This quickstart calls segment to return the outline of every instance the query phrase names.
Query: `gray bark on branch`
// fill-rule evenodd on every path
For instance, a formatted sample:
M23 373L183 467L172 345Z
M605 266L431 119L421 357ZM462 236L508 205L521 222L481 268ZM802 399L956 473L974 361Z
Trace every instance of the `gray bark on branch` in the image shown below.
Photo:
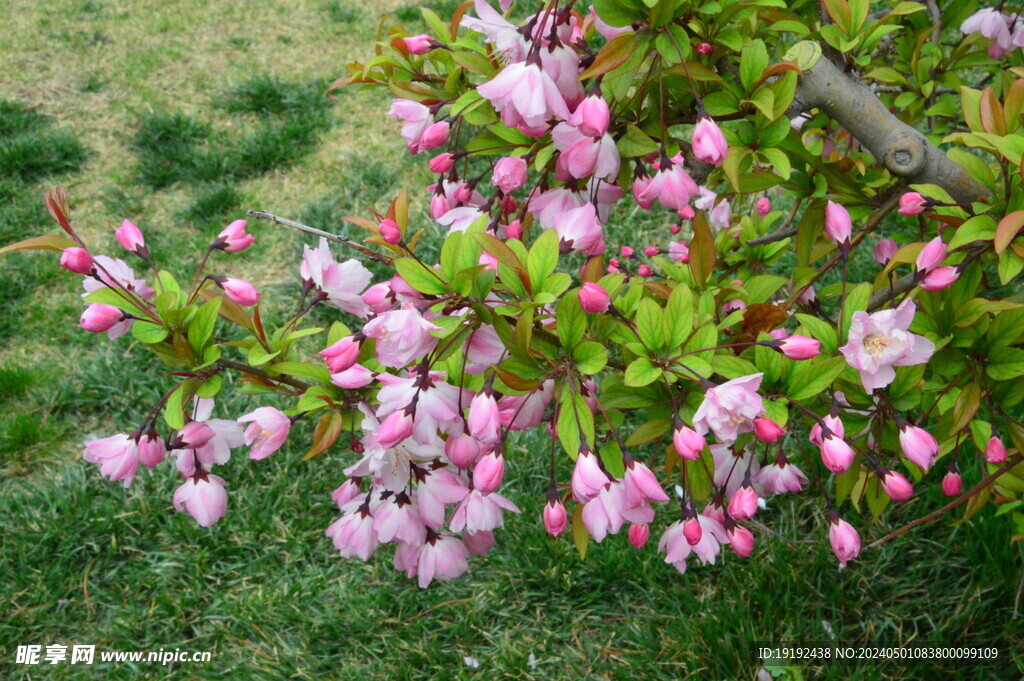
M901 178L909 184L935 184L945 189L956 202L967 203L985 199L990 195L989 191L970 177L963 169L927 140L925 136L900 120L874 95L868 86L846 74L828 59L823 57L800 75L794 100L788 113L792 117L816 107L842 125L894 175Z

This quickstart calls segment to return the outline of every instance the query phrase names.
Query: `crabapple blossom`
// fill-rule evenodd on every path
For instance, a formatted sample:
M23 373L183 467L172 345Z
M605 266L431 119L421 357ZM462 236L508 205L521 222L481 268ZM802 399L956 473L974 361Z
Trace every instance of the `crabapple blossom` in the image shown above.
M916 260L916 269L926 272L932 270L941 265L946 256L947 248L941 237L936 237L927 243L920 252Z
M368 305L359 295L370 283L372 275L358 260L350 259L342 263L336 262L329 248L327 240L321 236L318 248L312 249L305 245L300 272L304 282L308 282L319 291L326 295L327 304L362 318L366 317L369 311Z
M432 49L432 38L426 34L421 34L413 36L405 37L401 39L406 49L410 54L421 55Z
M691 460L697 460L706 446L705 438L692 429L684 425L679 424L675 430L673 436L673 444L676 451L682 459Z
M279 449L285 443L291 427L291 421L287 416L277 409L272 407L260 407L251 412L238 418L239 423L251 423L244 432L244 440L246 445L251 445L250 458L257 460L265 459Z
M637 524L635 523L630 525L627 534L629 543L636 548L641 548L646 545L649 538L650 530L648 524Z
M913 494L913 485L901 474L891 470L880 472L879 476L882 487L886 494L894 501L900 502L908 500Z
M135 476L140 459L139 450L137 441L123 433L108 437L92 440L86 443L83 459L88 462L98 464L100 468L100 474L112 481L121 481L124 488L129 487Z
M820 354L820 341L796 334L792 334L778 342L778 350L789 359L798 360L804 360L812 358Z
M495 164L492 180L493 184L506 194L510 193L523 186L527 180L527 165L526 160L520 157L504 157Z
M931 340L908 331L917 309L912 299L906 299L897 308L884 310L870 314L859 310L853 314L847 344L839 349L850 365L859 370L864 389L869 392L888 386L895 378L894 367L915 365L927 362L935 350L935 345Z
M586 448L581 448L577 456L571 480L573 496L578 503L585 503L595 496L609 481L609 477L602 469L597 456Z
M220 232L210 248L212 248L229 252L239 252L245 250L254 243L256 237L246 232L247 222L240 219L232 222Z
M756 511L758 506L758 498L757 494L752 487L744 485L739 488L730 498L728 506L728 516L735 520L742 520L752 518Z
M441 534L430 532L428 538L419 551L417 565L419 588L426 588L433 580L444 581L449 581L462 575L468 568L468 561L469 553L463 541L458 538L448 534Z
M774 463L764 466L751 478L754 483L761 486L765 493L778 494L798 492L808 483L808 479L801 470L790 462L783 456L778 456Z
M825 230L829 238L837 244L841 245L849 242L851 236L852 228L851 218L845 207L832 201L828 201L826 205L825 216Z
M149 468L153 468L158 465L164 460L166 448L164 440L153 430L141 435L138 440L139 463Z
M607 101L599 94L592 94L582 101L568 118L568 124L579 130L582 134L592 137L602 137L607 133L610 117L610 111Z
M757 392L763 377L762 372L737 378L707 389L703 401L694 415L693 422L696 432L703 436L710 430L720 443L732 443L740 434L754 431L754 420L764 412L762 399Z
M702 117L695 125L691 141L694 154L701 161L717 166L721 165L728 152L728 144L723 133L715 122L710 117Z
M93 269L93 260L91 255L86 249L78 247L68 247L62 253L60 259L60 266L74 273L86 275L91 273Z
M877 263L884 266L890 261L898 250L898 246L894 240L890 239L882 239L874 246L874 258Z
M380 223L378 227L381 238L384 242L393 245L400 243L402 236L401 232L396 222L390 218L386 218Z
M198 477L190 477L174 491L173 500L174 508L179 512L183 510L187 511L201 527L210 527L225 516L228 498L225 488L225 481L217 475L208 474Z
M1000 438L996 436L992 436L987 442L984 454L987 463L996 465L1004 463L1007 457L1007 451L1005 446Z
M368 322L364 327L362 332L366 337L377 339L376 352L377 359L383 366L398 368L406 366L413 360L423 356L435 347L437 339L429 333L442 328L425 319L413 305L407 304L400 309L383 313Z
M756 204L756 208L757 212L760 217L765 217L771 210L771 204L770 200L766 197L761 197Z
M923 197L919 192L906 192L901 197L899 202L900 206L898 213L909 216L920 214L928 204L928 200Z
M844 567L860 553L861 545L859 534L853 526L833 512L829 523L829 538L833 551L840 562L840 566Z
M777 442L787 431L769 418L765 417L760 417L754 420L754 432L758 439L764 442L771 443Z
M338 373L346 370L356 363L361 349L361 337L357 335L350 335L340 339L320 352L319 355L325 358L328 367L331 373Z
M124 220L121 226L116 230L115 235L117 241L127 251L140 254L145 253L145 245L144 238L140 229L128 220Z
M543 511L543 521L546 531L551 535L557 537L564 531L567 523L567 515L566 510L556 492L553 497L550 494Z
M564 97L550 75L540 68L538 64L527 61L509 64L491 80L478 86L477 91L482 97L490 101L507 126L518 128L527 135L538 136L545 130L548 122L553 118L564 120L568 118L569 112Z
M934 437L923 429L904 421L899 423L899 438L900 446L905 457L920 468L927 472L934 463L938 453L938 445Z
M117 308L110 305L94 303L87 307L81 318L80 322L83 329L95 333L111 331L124 319L125 315Z
M243 306L250 306L254 305L259 301L260 295L251 283L242 279L230 277L220 277L215 280L217 285L223 290L228 298L239 305Z
M963 485L961 476L955 468L951 468L945 475L942 480L941 487L944 495L952 497L957 496L963 493Z
M930 291L938 291L947 288L953 284L959 276L959 272L958 268L950 266L941 266L928 271L920 285L923 290Z
M601 285L591 282L586 282L580 289L578 296L581 308L585 312L589 314L603 313L609 308L610 300L608 292Z
M489 494L497 490L501 484L504 472L504 456L499 452L490 452L478 460L474 466L472 479L474 488L485 494Z

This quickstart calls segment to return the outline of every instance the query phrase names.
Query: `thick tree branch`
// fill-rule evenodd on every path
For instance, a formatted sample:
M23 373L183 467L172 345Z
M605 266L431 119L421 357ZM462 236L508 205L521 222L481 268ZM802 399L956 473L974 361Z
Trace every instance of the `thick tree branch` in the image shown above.
M892 173L910 183L934 184L942 187L958 202L964 203L984 199L990 195L987 189L972 179L963 169L927 140L924 135L898 119L863 83L847 75L827 58L820 58L813 66L802 73L799 79L794 101L789 111L791 117L813 108L818 108L842 125Z

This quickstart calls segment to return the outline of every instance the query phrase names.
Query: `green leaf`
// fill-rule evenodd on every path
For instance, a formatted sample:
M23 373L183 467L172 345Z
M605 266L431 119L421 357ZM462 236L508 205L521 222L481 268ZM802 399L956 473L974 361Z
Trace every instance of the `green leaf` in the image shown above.
M142 318L149 318L149 315L144 312L133 302L126 300L127 294L119 289L116 290L109 287L105 287L90 293L83 298L86 303L96 303L110 305L130 314Z
M684 284L680 283L673 290L666 305L663 319L666 342L669 349L674 349L680 346L689 334L693 327L693 296L689 287Z
M845 303L843 325L844 334L848 333L850 328L850 322L855 311L866 311L871 293L871 285L867 283L861 283L848 292Z
M847 365L845 357L832 357L822 361L818 358L796 363L791 371L787 382L788 386L787 395L790 399L797 401L808 399L823 394L828 387L842 374Z
M573 511L571 532L575 546L580 556L581 560L585 560L590 540L590 535L582 519L583 508L584 504L577 504Z
M574 461L577 456L581 445L581 426L583 436L591 447L594 442L594 427L593 414L582 395L571 391L566 384L562 389L563 393L560 400L557 430L559 440L564 450Z
M196 392L197 397L206 399L215 397L219 392L223 383L222 377L218 374L213 375L208 377L199 387Z
M673 420L668 418L663 418L650 421L643 424L634 431L627 439L625 443L627 447L633 447L643 445L652 442L661 438L672 429L673 424Z
M665 343L662 320L663 314L661 308L651 298L643 298L640 302L638 307L635 321L639 337L648 348L653 351L663 348Z
M662 374L662 369L655 367L648 358L640 357L635 360L627 367L624 378L626 386L635 387L642 387L647 385L658 379Z
M634 124L628 124L625 135L618 139L616 143L620 155L626 158L634 158L644 156L657 152L659 148L656 142Z
M1010 380L1024 376L1024 350L1016 348L1003 347L992 349L987 359L987 374L996 381L1003 381Z
M439 295L448 292L448 288L440 279L440 273L412 258L401 258L394 261L394 266L399 275L413 288L421 293L433 295Z
M577 295L566 295L561 300L556 310L556 329L563 348L572 349L582 338L586 330L586 316L579 303Z
M716 260L716 253L714 237L703 211L697 211L692 220L692 225L694 236L690 244L689 263L690 270L699 286L703 287L714 268Z
M191 380L185 380L178 384L169 397L164 408L164 418L169 427L175 430L179 430L184 427L185 423L184 416L184 410L195 391L195 382Z
M198 309L189 324L187 334L190 345L197 356L201 356L203 348L213 335L214 330L221 303L222 298L218 297L209 300Z
M557 265L559 256L559 239L557 231L553 229L543 231L531 247L527 260L527 269L532 286L532 290L539 291L547 279L554 271Z
M748 92L752 85L759 80L769 61L767 50L764 41L755 38L751 44L746 46L741 53L739 72L741 81Z
M598 373L606 366L608 357L607 349L599 343L588 341L576 346L572 354L578 370L584 374L591 375Z
M147 321L137 320L131 324L132 335L137 341L147 344L153 344L158 343L164 340L168 337L169 333L168 329L163 325L151 323Z
M837 335L837 331L833 325L817 317L806 314L799 313L795 315L807 332L809 336L821 342L821 351L823 355L828 356L835 354L838 346Z
M268 373L276 373L326 383L330 383L330 373L327 367L323 365L301 362L281 362L270 365L267 369Z

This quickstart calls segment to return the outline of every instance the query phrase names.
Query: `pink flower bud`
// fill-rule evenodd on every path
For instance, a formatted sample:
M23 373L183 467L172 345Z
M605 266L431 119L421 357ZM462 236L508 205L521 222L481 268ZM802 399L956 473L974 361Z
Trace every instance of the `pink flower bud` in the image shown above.
M992 436L987 443L985 451L985 457L988 464L1001 464L1005 462L1007 458L1007 451L1005 446L1001 440L997 436Z
M177 511L185 510L203 527L209 527L225 516L227 504L227 495L224 485L224 480L216 475L208 475L205 479L199 478L190 478L176 490L173 496L173 504Z
M739 525L735 526L727 530L727 535L730 544L737 555L743 558L749 557L753 550L755 540L754 536L749 529Z
M706 439L690 428L685 426L681 426L674 431L673 440L673 444L680 457L687 460L697 460L706 446Z
M124 317L123 313L118 309L110 305L94 303L88 306L82 316L80 322L83 329L94 333L98 333L107 331L119 323Z
M445 443L445 452L449 460L452 464L461 469L467 469L473 465L477 460L480 454L481 449L480 444L475 438L467 434L458 434L460 435L450 436Z
M424 130L420 140L420 150L426 150L438 147L447 143L449 138L449 123L446 121L438 121L429 126Z
M139 463L149 468L153 468L163 461L165 454L165 441L153 431L145 434L139 439L138 443Z
M339 373L348 369L356 363L359 355L361 346L359 340L354 336L350 335L342 338L318 353L324 358L331 373Z
M752 518L758 509L758 498L757 494L750 486L744 485L734 492L729 502L727 511L729 516L735 520L742 520Z
M601 313L605 312L609 308L610 302L610 298L608 293L601 285L591 282L587 282L581 288L578 294L579 302L583 311L588 314Z
M660 254L660 248L653 246L648 246L644 248L644 254L648 257L653 257Z
M691 143L694 154L699 160L716 166L721 165L728 152L728 144L722 131L711 118L703 117L696 124L693 133Z
M856 530L848 522L836 516L830 521L829 537L832 548L841 565L845 566L849 561L857 557L861 549L860 537Z
M186 424L178 431L177 436L172 444L173 449L193 449L201 447L206 444L216 436L215 431L203 421L191 421Z
M517 219L508 224L506 232L506 239L521 239L523 235L523 230L520 221Z
M471 435L482 443L497 443L501 436L501 424L499 407L493 395L486 392L480 392L471 400L467 422L468 430Z
M831 435L823 439L820 449L822 460L826 467L831 471L837 473L842 473L849 469L852 464L855 457L855 451L842 439L834 435Z
M558 536L563 532L567 524L567 515L565 507L557 495L553 498L549 498L545 506L543 513L543 520L546 531L553 536Z
M884 491L893 501L902 502L910 499L913 494L913 486L902 474L890 470L885 472L881 478L881 484Z
M900 429L899 439L901 448L905 457L920 468L927 472L933 464L938 454L938 445L934 437L922 428L905 423Z
M637 271L638 275L642 277L651 277L653 274L653 270L647 265L641 265Z
M227 297L234 302L242 306L248 306L255 305L259 300L260 295L251 283L243 279L228 277L222 277L217 279L217 285L224 290Z
M628 540L630 544L636 548L642 548L646 543L648 541L650 532L648 524L631 524L628 530Z
M429 35L423 34L407 37L401 39L406 49L410 54L421 55L432 49L432 39Z
M701 42L696 45L694 49L698 54L706 56L712 54L714 47L709 43L705 42Z
M884 266L890 261L898 250L898 245L893 239L882 239L874 246L874 257L875 261Z
M683 527L683 533L685 538L690 546L694 546L701 542L703 535L703 531L701 525L696 517L692 517L685 521Z
M214 242L213 247L222 250L229 252L237 252L242 251L249 247L254 241L255 237L246 232L247 221L243 220L235 220L222 230Z
M583 134L592 137L602 137L606 134L610 119L610 110L607 102L598 93L587 97L578 105L573 113L569 116L568 123Z
M678 213L682 219L686 220L690 220L696 215L694 210L691 206L687 205L679 209ZM672 233L678 233L678 229L677 231Z
M580 503L585 503L595 496L609 481L608 476L601 468L596 455L584 447L578 454L572 476L571 483L574 499Z
M139 249L144 247L144 238L139 228L129 221L125 219L122 224L115 232L115 236L119 244L126 250L133 253L137 253Z
M839 244L845 243L851 238L852 226L851 218L845 207L832 201L828 201L826 206L825 217L825 230L830 239Z
M434 194L431 199L430 208L430 215L435 220L439 219L447 213L450 207L447 199L444 194Z
M440 174L449 172L454 167L455 159L454 154L448 152L444 152L431 159L428 164L431 172Z
M379 232L382 239L388 244L395 245L399 243L402 237L401 232L396 222L388 217L379 223Z
M490 452L479 460L473 468L473 487L483 494L490 494L496 491L502 482L504 471L504 458L500 453Z
M492 183L504 193L508 194L522 187L528 179L528 172L526 160L521 157L505 157L496 162L492 177Z
M757 201L756 206L757 213L762 217L766 216L771 210L771 204L770 200L766 197L762 197Z
M78 247L69 247L62 252L60 259L60 265L66 269L72 272L84 275L90 274L93 268L93 259L86 249Z
M898 211L901 214L910 216L920 214L928 204L928 200L923 197L919 192L906 192L901 197L899 203L900 207Z
M635 253L634 249L632 247L623 245L620 249L620 253L623 258L630 258L634 257Z
M386 450L394 447L411 436L414 428L414 420L404 409L400 409L387 416L381 424L377 433L378 444Z
M754 420L754 431L757 438L766 443L776 443L787 431L780 426L771 419L766 417L760 417Z
M946 256L947 248L940 237L935 237L924 246L920 252L916 260L917 269L926 272L935 268L942 264Z
M920 284L922 289L928 291L935 291L942 290L950 286L956 281L960 274L957 267L949 266L940 266L928 272Z
M452 197L456 203L465 204L471 200L473 193L473 188L467 183L463 183L456 188L452 194Z
M380 314L394 308L393 302L389 297L391 289L387 282L379 282L366 290L361 297L364 302L369 306L370 310L376 314Z
M797 334L794 334L787 337L779 342L779 349L787 358L795 360L804 360L812 358L820 354L820 341Z
M961 495L963 491L963 486L962 479L958 471L954 469L950 469L943 478L941 485L944 495L952 497Z

